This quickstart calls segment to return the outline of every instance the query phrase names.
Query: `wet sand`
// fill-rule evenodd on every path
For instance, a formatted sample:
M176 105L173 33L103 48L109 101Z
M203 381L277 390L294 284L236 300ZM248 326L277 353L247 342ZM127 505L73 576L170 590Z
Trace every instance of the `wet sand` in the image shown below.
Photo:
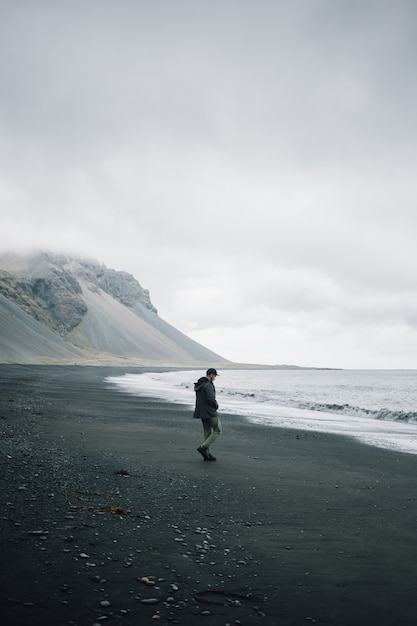
M200 624L219 626L227 624L298 625L311 623L333 625L415 625L417 609L415 585L417 530L417 456L391 452L364 445L348 438L253 425L241 417L221 414L224 432L213 448L218 460L214 463L205 463L195 449L202 442L202 429L188 407L122 394L104 382L105 376L123 374L128 369L99 367L5 366L0 366L1 542L1 614L4 625L85 625Z

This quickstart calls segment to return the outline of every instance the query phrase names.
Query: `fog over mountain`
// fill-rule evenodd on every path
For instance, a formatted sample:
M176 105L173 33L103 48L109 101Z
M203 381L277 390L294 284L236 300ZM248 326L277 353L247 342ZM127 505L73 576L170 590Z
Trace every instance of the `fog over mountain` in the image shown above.
M106 363L140 365L144 364L189 366L227 363L226 359L191 339L160 318L147 292L130 273L110 269L96 261L40 252L29 256L3 255L0 259L0 362L29 363L63 362L72 363Z

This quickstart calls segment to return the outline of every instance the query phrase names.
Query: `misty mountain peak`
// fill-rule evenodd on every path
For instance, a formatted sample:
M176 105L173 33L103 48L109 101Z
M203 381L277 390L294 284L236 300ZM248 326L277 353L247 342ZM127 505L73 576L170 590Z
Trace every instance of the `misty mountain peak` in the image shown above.
M8 255L0 256L0 362L37 362L41 359L62 359L65 354L83 360L120 360L134 362L172 363L179 364L202 362L219 363L224 359L191 339L160 318L150 299L149 294L129 272L110 269L94 260L44 252L38 252L28 256Z

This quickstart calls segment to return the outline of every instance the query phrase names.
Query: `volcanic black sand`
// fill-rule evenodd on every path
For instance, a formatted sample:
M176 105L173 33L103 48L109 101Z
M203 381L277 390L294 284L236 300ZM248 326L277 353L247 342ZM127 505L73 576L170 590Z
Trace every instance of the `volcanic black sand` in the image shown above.
M1 534L1 617L3 625L107 625L140 626L144 624L257 624L267 626L315 624L377 626L417 623L416 561L417 529L417 456L395 453L366 446L348 438L253 425L241 417L222 415L224 432L213 448L218 462L206 463L196 450L202 439L202 429L188 407L122 394L105 382L106 376L121 374L128 370L97 367L7 366L0 366Z

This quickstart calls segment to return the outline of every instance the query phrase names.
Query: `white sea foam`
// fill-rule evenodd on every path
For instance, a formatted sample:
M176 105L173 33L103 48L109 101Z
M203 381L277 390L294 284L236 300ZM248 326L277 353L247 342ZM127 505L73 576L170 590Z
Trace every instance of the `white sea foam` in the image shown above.
M224 370L216 380L216 389L221 412L241 415L255 423L276 427L318 431L354 437L367 444L388 449L417 454L417 372L413 371L276 370ZM160 373L128 374L107 379L109 383L117 385L121 391L138 395L143 395L185 405L190 412L194 406L193 382L204 372L187 370Z

